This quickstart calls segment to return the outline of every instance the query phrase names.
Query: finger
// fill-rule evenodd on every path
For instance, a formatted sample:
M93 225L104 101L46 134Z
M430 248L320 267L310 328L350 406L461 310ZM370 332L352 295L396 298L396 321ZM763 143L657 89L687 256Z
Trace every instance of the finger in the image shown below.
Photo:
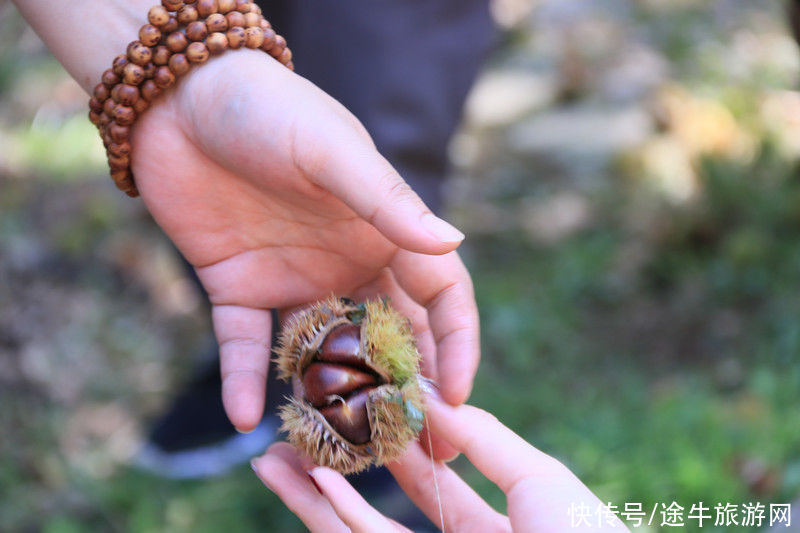
M390 265L395 278L408 295L427 309L429 322L436 344L438 372L442 395L446 401L454 405L463 403L470 394L479 359L479 327L477 307L475 302L471 279L458 254L454 252L441 256L422 255L400 250L395 256Z
M453 251L464 238L464 234L448 223L434 215L391 165L377 151L371 142L360 141L350 132L341 131L339 135L326 137L326 142L318 144L324 151L321 162L316 164L316 173L308 176L313 181L331 192L384 235L388 239L404 249L427 254L441 254Z
M441 436L429 432L424 426L418 437L418 441L427 454L432 454L435 461L452 462L460 455L460 452Z
M268 310L229 305L215 305L212 310L212 318L220 352L220 366L222 382L222 400L227 415L238 431L245 432L252 431L260 422L263 414L266 391L266 379L268 368L271 339L272 319Z
M438 503L440 497L444 521L443 530L448 531L510 531L510 524L507 518L493 509L449 467L438 462L432 464L429 456L418 445L412 445L400 460L386 465L403 490L434 524L442 527ZM438 493L436 489L438 483Z
M346 480L341 474L327 467L316 467L308 473L316 481L317 485L333 507L340 519L355 533L365 532L390 531L396 530L393 524L384 516L367 503L361 496ZM404 528L400 531L409 531Z
M577 505L586 505L594 511L601 504L596 497L574 474L556 459L536 449L497 420L493 415L475 407L465 405L454 407L428 395L428 415L432 430L441 435L467 456L471 463L507 494L509 518L515 531L559 532L569 530L573 524L570 519L569 511ZM606 525L607 529L625 528L618 522L613 525Z
M254 459L251 463L256 474L268 488L274 492L295 515L313 532L348 532L348 529L337 516L334 510L326 499L314 486L300 460L296 451L288 443L276 443L269 448L264 456Z

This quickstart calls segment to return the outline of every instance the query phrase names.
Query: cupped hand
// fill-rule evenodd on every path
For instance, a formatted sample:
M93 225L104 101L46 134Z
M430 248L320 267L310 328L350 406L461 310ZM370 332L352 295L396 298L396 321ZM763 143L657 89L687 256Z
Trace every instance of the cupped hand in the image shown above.
M478 321L470 277L454 250L464 235L432 214L386 160L381 157L362 125L343 107L312 84L260 52L243 50L224 54L192 72L142 116L133 131L133 171L141 196L158 223L196 270L213 304L213 321L220 348L224 405L233 424L242 432L254 428L262 417L271 338L270 308L286 309L335 294L362 298L386 293L411 320L423 353L425 374L440 381L445 400L457 405L468 397L479 358Z
M578 508L600 510L606 509L598 498L560 462L533 447L487 412L467 405L453 407L429 395L427 416L432 431L466 456L472 464L505 493L507 500L507 517L495 511L452 470L440 462L432 463L426 452L417 444L412 445L401 460L387 465L403 490L433 523L448 531L559 533L567 531L629 531L612 513L597 514L584 522L569 512ZM387 531L408 531L405 527L382 515L368 504L348 483L344 477L329 468L317 467L286 443L277 443L252 463L256 474L303 522L312 532L346 531L359 532Z

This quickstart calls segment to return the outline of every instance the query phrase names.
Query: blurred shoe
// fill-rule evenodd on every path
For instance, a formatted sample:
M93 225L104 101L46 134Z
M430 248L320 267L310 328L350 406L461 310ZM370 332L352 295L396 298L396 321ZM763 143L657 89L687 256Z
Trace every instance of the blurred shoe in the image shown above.
M273 420L265 419L253 432L246 434L236 433L225 439L200 447L168 452L152 442L148 442L139 452L134 459L134 465L151 473L171 479L202 479L226 474L236 467L247 462L253 457L262 453L275 439L279 424Z
M253 457L262 453L276 438L280 422L274 410L266 416L255 430L246 434L238 433L227 418L221 400L221 381L218 362L212 361L205 365L165 413L154 424L147 442L134 459L134 465L154 474L173 479L196 479L223 475L238 466L247 463ZM275 406L288 390L279 383L270 383L269 405Z

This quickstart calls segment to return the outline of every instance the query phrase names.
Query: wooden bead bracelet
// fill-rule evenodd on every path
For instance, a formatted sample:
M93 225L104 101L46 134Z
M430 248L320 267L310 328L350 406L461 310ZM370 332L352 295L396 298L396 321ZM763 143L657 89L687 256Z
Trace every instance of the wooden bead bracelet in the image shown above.
M175 84L178 77L187 73L193 65L203 63L213 56L230 49L250 48L264 51L293 71L292 54L284 38L274 32L269 22L262 16L260 7L249 0L162 0L161 4L149 9L148 22L139 31L139 39L128 44L126 53L115 57L111 68L104 72L89 102L89 118L98 128L106 150L111 176L117 187L131 197L138 196L131 165L130 131L135 121L155 100L162 92Z

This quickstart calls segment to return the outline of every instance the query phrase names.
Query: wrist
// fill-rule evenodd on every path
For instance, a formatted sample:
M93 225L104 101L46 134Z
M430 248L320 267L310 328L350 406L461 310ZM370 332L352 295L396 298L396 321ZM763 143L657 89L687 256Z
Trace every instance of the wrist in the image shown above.
M148 9L159 2L152 0L72 0L68 2L53 2L49 0L14 0L17 8L59 61L75 80L89 93L117 54L124 52L127 44L137 38L138 28L146 22Z

